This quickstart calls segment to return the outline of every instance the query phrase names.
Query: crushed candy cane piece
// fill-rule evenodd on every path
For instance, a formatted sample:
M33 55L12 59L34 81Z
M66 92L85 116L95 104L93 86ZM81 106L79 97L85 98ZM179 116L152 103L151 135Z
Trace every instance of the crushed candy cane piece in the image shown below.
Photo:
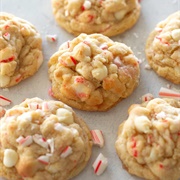
M150 101L150 100L154 99L154 96L152 94L148 93L144 95L141 97L142 102Z
M36 110L40 108L40 105L37 103L31 102L33 103L28 104L29 108L33 110Z
M3 36L5 39L9 41L11 36L10 37L10 33L6 32Z
M38 161L45 165L48 165L49 164L49 160L50 156L46 155L41 155L43 156L38 157Z
M46 35L46 38L48 42L53 42L57 41L57 35Z
M100 146L102 148L104 145L104 138L101 130L91 130L92 140L93 138L93 144L96 145Z
M5 149L4 154L3 162L4 166L9 167L9 168L15 166L18 160L18 155L16 151L12 149Z
M53 153L54 151L54 139L52 138L50 139L48 139L47 142L49 145L50 149L50 153Z
M105 44L101 44L100 47L103 51L104 50L108 49L108 45L104 43Z
M107 158L105 157L104 156L101 152L96 159L92 166L93 166L94 170L94 173L97 175L101 175L105 170L107 168L108 162Z
M47 102L43 102L42 105L42 110L45 111L49 111L49 107Z
M48 91L49 96L53 97L54 95L52 89L52 87L50 87Z
M15 80L16 82L20 82L22 79L22 75L20 74L18 74Z
M40 145L40 146L45 148L48 149L48 142L41 136L43 135L36 134L34 136L33 134L33 139L36 144Z
M10 105L12 101L9 99L1 95L0 96L0 106L5 106Z
M122 64L121 60L119 56L117 56L115 57L113 63L114 61L114 65L115 63L117 67L118 67L122 66Z
M17 142L24 147L28 146L33 143L33 139L32 136L28 136L24 138L25 137L21 136L20 137L16 139L16 143Z
M69 146L67 146L63 151L61 155L60 156L61 158L65 158L71 154L72 154L72 148Z
M6 111L3 107L0 106L0 118L3 117Z
M161 87L159 92L159 96L162 97L171 98L180 100L180 92L172 90L162 87Z

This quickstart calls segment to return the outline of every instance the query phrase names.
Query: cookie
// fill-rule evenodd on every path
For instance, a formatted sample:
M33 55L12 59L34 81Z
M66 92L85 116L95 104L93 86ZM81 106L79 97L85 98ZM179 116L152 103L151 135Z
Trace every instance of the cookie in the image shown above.
M117 153L123 164L125 169L130 173L137 176L150 180L178 180L180 177L180 101L171 99L164 99L157 98L139 105L132 105L129 109L129 116L127 120L122 123L119 127L118 136L115 145Z
M138 84L139 80L139 65L136 58L131 49L122 43L116 42L101 34L94 34L90 35L82 34L70 41L66 42L62 44L57 52L53 54L48 63L49 69L49 76L52 83L52 88L53 96L58 99L71 106L78 109L90 111L105 111L109 109L123 99L128 97L133 91Z
M133 26L137 21L139 17L140 13L140 3L136 0L127 0L129 1L121 0L114 0L116 1L108 0L60 0L52 0L53 13L58 24L66 30L71 33L75 35L79 35L81 33L91 34L94 33L99 33L103 34L107 36L114 36L118 34L122 33Z
M6 13L1 12L0 17L0 45L1 43L0 50L0 88L10 87L15 85L37 72L43 61L42 48L42 40L39 34L33 25L28 22L13 15Z
M27 99L19 105L17 105L7 111L0 122L0 176L10 180L18 180L22 179L33 180L65 180L74 177L82 171L90 158L92 145L91 135L87 126L75 113L70 107L59 101L52 101L54 100L47 101L36 98Z
M150 65L157 74L170 81L176 84L180 84L180 11L177 12L169 16L168 18L161 22L157 24L156 28L151 32L147 40L146 47L146 53L147 61L148 59Z

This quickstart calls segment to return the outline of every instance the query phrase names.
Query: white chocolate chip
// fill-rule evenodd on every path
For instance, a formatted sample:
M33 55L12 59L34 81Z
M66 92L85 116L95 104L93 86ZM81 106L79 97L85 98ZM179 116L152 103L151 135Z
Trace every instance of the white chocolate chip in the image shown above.
M31 112L27 112L17 117L17 120L20 121L32 121L32 116Z
M83 6L85 10L87 10L91 8L91 1L89 1L85 0Z
M114 15L117 20L120 20L124 18L124 17L127 12L127 10L121 10L119 11L114 14Z
M135 117L134 121L136 129L140 132L148 133L151 132L150 126L151 128L151 123L149 119L145 116L140 116L136 118Z
M176 29L171 32L172 37L175 41L179 41L180 39L180 29Z
M11 149L5 149L4 154L3 163L5 166L10 168L11 167L15 166L18 160L18 156L17 152Z
M58 120L61 122L63 122L67 124L70 124L74 122L73 116L72 112L68 110L63 108L59 108L58 110L57 108L56 115L58 116Z
M82 42L80 43L74 47L73 52L73 57L77 60L79 61L90 62L91 58L90 59L91 53L91 48L86 44Z
M106 66L102 66L101 68L96 68L92 70L92 76L96 79L101 81L102 80L106 77L107 77L108 71Z

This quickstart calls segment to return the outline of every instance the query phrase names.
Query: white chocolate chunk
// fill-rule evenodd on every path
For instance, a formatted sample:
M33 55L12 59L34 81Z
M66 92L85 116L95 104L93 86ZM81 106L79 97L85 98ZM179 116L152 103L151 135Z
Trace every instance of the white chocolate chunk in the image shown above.
M4 154L3 163L5 166L10 168L11 167L15 166L18 160L18 156L17 152L11 149L5 149Z
M151 128L151 123L149 119L145 116L140 116L136 118L135 117L134 121L136 129L140 132L149 133L151 132L150 126Z
M10 81L10 77L5 75L1 75L0 73L0 87L4 87L8 85Z
M108 71L106 66L102 66L101 68L96 68L92 70L92 76L96 79L102 81L106 76L107 78Z
M87 10L91 8L91 1L85 0L83 6L85 10Z
M117 12L116 11L114 15L117 20L119 20L123 19L125 15L127 12L126 10L121 10Z
M68 110L63 108L59 108L58 110L57 108L56 115L58 116L58 120L61 122L63 122L67 124L70 124L74 122L74 120L72 112Z
M179 41L180 39L180 29L176 29L171 32L172 37L175 41Z
M32 121L32 116L31 112L27 112L17 117L17 120L20 121Z

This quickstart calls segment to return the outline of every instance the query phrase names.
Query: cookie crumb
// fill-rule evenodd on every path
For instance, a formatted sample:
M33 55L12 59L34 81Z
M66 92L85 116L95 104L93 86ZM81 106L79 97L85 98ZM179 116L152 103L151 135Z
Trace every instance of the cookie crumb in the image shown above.
M146 94L141 97L141 101L144 102L149 101L155 98L154 97L151 93L150 93L148 93Z
M146 70L151 70L151 66L148 64L146 64L145 67Z
M133 34L136 38L140 38L139 37L137 33L133 33Z

